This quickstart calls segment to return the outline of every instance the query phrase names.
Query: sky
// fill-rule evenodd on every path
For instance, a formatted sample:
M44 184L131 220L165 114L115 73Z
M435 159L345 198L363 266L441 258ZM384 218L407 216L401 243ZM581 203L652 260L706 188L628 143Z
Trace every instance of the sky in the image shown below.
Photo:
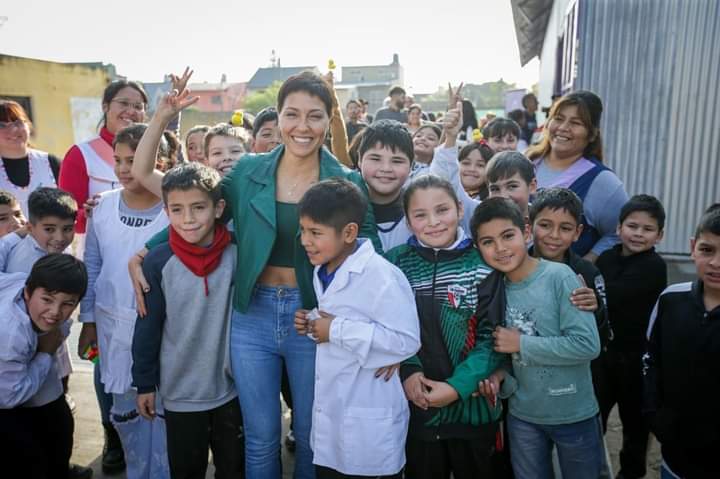
M432 93L441 85L503 80L528 88L537 82L539 65L537 58L521 69L509 0L441 1L342 0L294 1L290 0L238 1L179 0L173 1L24 0L0 4L0 17L8 17L4 23L0 20L0 53L63 62L101 62L114 64L118 73L133 80L160 82L166 73L179 72L187 65L194 69L193 81L218 82L224 72L230 82L248 81L257 68L269 66L273 49L284 66L316 66L326 72L328 58L332 58L338 66L337 75L342 66L389 64L396 52L405 71L405 87L412 93Z

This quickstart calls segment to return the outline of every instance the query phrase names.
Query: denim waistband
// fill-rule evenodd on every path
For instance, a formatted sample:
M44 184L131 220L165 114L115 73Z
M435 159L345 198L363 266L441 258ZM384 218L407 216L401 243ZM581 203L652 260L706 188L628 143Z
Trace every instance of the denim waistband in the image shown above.
M300 291L298 287L282 286L271 286L256 284L253 289L252 297L287 299L300 299Z

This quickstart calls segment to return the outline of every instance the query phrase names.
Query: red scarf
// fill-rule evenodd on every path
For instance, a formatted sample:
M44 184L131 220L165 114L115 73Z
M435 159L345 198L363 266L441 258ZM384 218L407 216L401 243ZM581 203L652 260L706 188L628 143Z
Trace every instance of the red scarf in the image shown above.
M171 226L169 229L169 242L171 250L188 269L194 274L204 279L205 293L208 297L209 291L207 276L219 266L224 250L231 240L231 236L224 224L216 224L212 244L208 247L202 247L186 242Z

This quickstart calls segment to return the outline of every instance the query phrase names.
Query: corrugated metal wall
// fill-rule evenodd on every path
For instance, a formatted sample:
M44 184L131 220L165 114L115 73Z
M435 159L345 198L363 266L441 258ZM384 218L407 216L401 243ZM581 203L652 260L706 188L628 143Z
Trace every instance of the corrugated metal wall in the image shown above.
M658 196L666 207L667 217L666 236L659 249L664 253L688 254L690 237L704 208L720 198L720 0L580 0L580 50L576 88L592 90L601 96L605 105L602 129L607 162L624 182L629 194L646 193Z

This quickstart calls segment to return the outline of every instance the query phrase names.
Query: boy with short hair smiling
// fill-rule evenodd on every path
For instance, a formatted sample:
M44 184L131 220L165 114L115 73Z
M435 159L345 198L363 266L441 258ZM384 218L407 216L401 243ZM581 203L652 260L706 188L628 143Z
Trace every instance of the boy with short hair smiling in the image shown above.
M596 263L605 280L608 310L613 332L613 340L609 343L598 370L601 386L598 392L604 428L611 410L617 403L620 418L623 426L623 445L620 455L620 474L627 478L642 478L646 472L646 456L649 429L642 416L642 359L646 346L645 334L653 307L667 283L667 270L665 262L655 251L654 246L662 240L665 218L663 206L657 198L647 195L635 195L625 204L620 212L618 232L621 242L600 255Z
M307 190L298 207L302 243L315 269L313 283L318 300L317 320L304 310L299 310L295 317L295 327L299 334L311 334L318 344L312 432L310 440L319 479L367 476L400 478L405 461L405 446L409 416L408 404L398 374L378 378L377 370L400 362L414 355L420 347L419 324L412 290L403 273L375 252L371 242L356 238L364 220L367 201L358 187L347 180L324 180Z
M674 284L663 291L653 311L648 331L649 342L644 359L644 412L649 420L651 429L662 445L663 464L661 474L662 478L705 478L717 475L717 453L720 449L720 416L717 405L720 389L720 203L709 208L702 217L691 241L692 258L695 264L697 277L693 282Z
M600 353L600 343L596 325L589 313L578 310L567 299L581 284L569 266L530 257L525 247L530 232L516 203L504 198L488 198L476 208L471 222L474 241L488 265L505 274L507 308L504 327L498 326L493 334L496 352L512 354L512 374L499 370L490 377L494 385L501 381L500 397L509 397L508 424L512 467L517 478L552 477L551 451L553 443L558 450L563 477L597 479L603 462L600 428L597 418L598 406L593 393L589 363Z
M29 234L21 240L8 252L6 257L0 259L0 271L7 273L22 272L28 273L36 260L50 253L61 253L71 244L74 238L74 227L77 214L77 205L73 197L68 193L60 189L48 187L41 187L31 193L28 200L29 219L28 228Z
M0 238L12 232L25 225L26 221L19 203L12 194L4 190L0 190Z
M486 174L488 186L489 197L503 197L511 199L518 205L526 220L529 221L529 208L530 198L536 191L537 187L534 166L522 153L515 151L503 151L494 155L486 167Z
M27 226L29 233L9 250L0 247L0 273L29 273L36 261L50 253L62 253L69 247L74 238L77 209L76 201L69 193L57 188L47 187L40 187L31 193L28 199L29 222ZM64 389L67 393L68 376L73 372L66 341L56 351L59 372L63 380ZM69 400L74 410L74 403L68 395ZM5 240L14 241L11 237L16 235L11 235Z
M606 343L610 335L610 330L606 312L605 287L603 278L597 267L572 251L571 246L579 237L582 231L582 219L583 209L581 199L570 189L558 187L540 190L529 210L534 245L530 247L529 252L532 256L566 264L577 274L582 277L584 285L573 292L571 302L581 310L594 312L602 345Z
M389 120L379 120L364 129L358 149L359 167L362 175L368 187L369 196L375 217L379 237L382 243L384 251L388 251L394 247L405 243L412 234L408 228L402 205L402 191L412 168L414 156L412 137L405 127L397 122Z
M4 453L3 469L9 477L68 477L70 469L69 463L73 442L73 418L64 396L55 353L69 331L67 320L85 293L87 285L87 274L83 263L69 255L52 254L39 259L33 266L29 276L25 273L0 275L0 400L0 448ZM92 471L83 468L83 477L90 477Z
M171 477L204 477L207 466L208 448L212 449L217 477L244 477L244 446L241 415L237 394L230 370L229 349L229 329L236 251L227 228L216 220L222 215L225 204L221 198L220 175L211 168L195 162L177 166L166 173L162 181L162 191L166 212L170 220L169 241L154 248L144 257L143 270L150 286L145 298L148 315L136 322L132 344L132 378L138 392L137 405L139 413L148 420L160 415L156 408L156 390L162 398L167 432L167 446Z

